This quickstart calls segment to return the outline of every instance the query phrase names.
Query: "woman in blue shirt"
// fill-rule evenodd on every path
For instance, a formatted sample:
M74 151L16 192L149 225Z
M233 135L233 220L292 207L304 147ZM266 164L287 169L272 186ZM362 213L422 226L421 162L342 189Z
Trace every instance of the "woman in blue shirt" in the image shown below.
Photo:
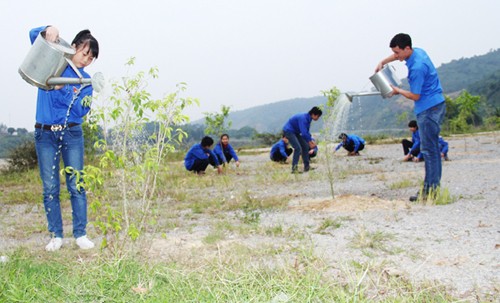
M60 181L59 166L61 155L65 167L69 167L78 172L82 171L84 166L84 141L82 127L83 117L90 111L90 102L82 102L87 98L92 96L93 90L91 85L72 84L68 85L59 85L50 90L38 89L35 130L34 135L40 173L43 185L43 201L48 223L48 229L51 234L51 240L45 247L47 251L56 251L62 247L63 227L60 202ZM83 180L77 180L74 174L66 173L66 185L70 195L72 209L73 235L76 239L76 244L82 249L89 249L94 247L94 243L86 237L87 215L87 201L85 189L76 185ZM86 78L91 78L83 69L99 57L99 46L97 41L88 30L81 30L73 40L71 45L76 51L71 60L82 76ZM53 26L42 26L31 30L29 34L32 45L36 39L45 39L49 42L57 43L59 36L59 30ZM75 78L79 77L69 64L60 76L66 78L71 77Z
M220 164L224 165L229 162L234 158L237 168L240 164L239 159L235 151L231 145L229 143L229 136L228 134L224 134L220 136L220 140L213 150L216 155L218 159Z

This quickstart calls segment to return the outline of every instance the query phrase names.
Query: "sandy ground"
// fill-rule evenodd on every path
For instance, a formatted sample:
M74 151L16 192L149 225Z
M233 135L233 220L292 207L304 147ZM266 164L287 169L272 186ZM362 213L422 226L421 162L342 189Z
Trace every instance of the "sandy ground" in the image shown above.
M316 255L325 260L334 276L347 264L356 262L381 269L385 274L403 276L415 283L431 281L444 285L453 294L467 301L486 300L498 300L500 296L500 174L500 132L461 137L446 138L450 146L449 156L451 160L443 163L442 187L448 190L455 201L451 204L440 206L409 203L408 197L416 193L419 180L423 179L424 163L401 162L402 150L400 144L368 145L360 157L348 157L341 150L333 156L337 171L349 171L345 174L338 175L334 181L335 194L333 200L324 164L319 158L312 166L317 168L307 174L297 175L299 182L276 186L271 183L256 189L249 189L254 197L277 196L289 197L290 201L288 208L283 211L266 211L260 214L260 225L270 227L279 225L305 234ZM220 254L236 243L252 248L270 245L293 247L296 242L260 234L243 235L233 232L217 244L217 250L202 241L210 231L210 215L199 215L195 225L165 230L162 236L153 236L149 254L156 259L187 259L206 254ZM20 213L26 216L40 217L44 214L39 208L25 205L9 205L1 211L0 254L21 245L34 245L42 247L47 239L38 234L30 236L28 232L22 244L18 237L8 236L15 233L6 222ZM353 238L377 233L384 237L383 248L363 249L353 246ZM261 169L262 163L269 162L267 152L257 155L241 156L242 167ZM326 220L340 222L338 229L331 227L319 233L317 228ZM231 213L224 215L229 220L242 214ZM398 186L402 181L410 182L410 186ZM289 165L283 165L281 169L290 171ZM242 187L247 176L242 175Z

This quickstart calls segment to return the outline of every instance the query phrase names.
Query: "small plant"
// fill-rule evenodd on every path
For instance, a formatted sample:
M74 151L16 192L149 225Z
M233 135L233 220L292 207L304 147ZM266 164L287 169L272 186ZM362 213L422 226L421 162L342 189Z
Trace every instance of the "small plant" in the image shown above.
M323 129L320 131L323 136L325 141L326 142L322 143L325 157L325 162L327 170L327 176L330 186L330 191L333 200L335 198L335 194L334 187L336 168L333 162L333 155L328 149L329 144L329 140L332 134L336 131L338 131L333 125L333 121L339 119L342 113L336 107L339 97L341 93L339 89L334 87L327 91L322 91L322 93L327 99L326 108L324 109L323 120Z
M407 179L404 179L399 181L389 184L391 185L387 186L392 190L406 188L414 186L414 182L411 180Z
M389 252L386 246L385 241L394 239L394 235L378 231L371 232L363 228L352 238L352 247L357 248L364 250L368 249L377 250L381 250L387 252Z
M453 203L456 199L450 195L448 188L444 188L440 187L435 190L431 190L427 196L426 198L427 198L425 202L429 205L445 205Z
M317 233L322 234L327 234L326 230L331 228L332 229L337 229L341 227L341 221L338 219L336 219L326 218L316 230Z

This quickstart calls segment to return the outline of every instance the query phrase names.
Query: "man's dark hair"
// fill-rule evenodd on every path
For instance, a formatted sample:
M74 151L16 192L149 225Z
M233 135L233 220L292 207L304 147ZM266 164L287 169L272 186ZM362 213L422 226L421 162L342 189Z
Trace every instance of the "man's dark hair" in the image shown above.
M312 108L309 112L310 115L314 114L315 115L321 116L322 115L322 111L318 106L317 108L316 106Z
M417 125L417 121L415 120L411 120L410 122L409 120L408 127L414 128L417 128L418 127Z
M212 146L214 142L212 138L208 136L206 136L202 138L201 142L201 146L204 147L208 147Z
M345 133L341 133L338 137L338 139L343 140L347 138L347 134Z
M408 34L402 33L398 33L400 34L395 35L390 42L390 48L393 48L397 46L401 49L403 49L408 46L411 48L412 48L412 42L411 38Z

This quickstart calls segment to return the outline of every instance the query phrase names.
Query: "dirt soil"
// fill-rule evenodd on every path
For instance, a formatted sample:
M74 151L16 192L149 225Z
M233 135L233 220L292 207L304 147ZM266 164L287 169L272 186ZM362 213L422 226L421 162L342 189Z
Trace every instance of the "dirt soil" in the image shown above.
M403 276L413 282L433 281L445 286L454 295L467 301L486 300L498 300L500 296L500 148L500 132L475 135L446 138L450 145L449 161L443 162L442 187L448 190L454 200L451 204L439 206L408 202L408 198L417 192L418 186L424 175L424 163L401 162L402 149L400 144L368 145L359 157L348 157L340 150L334 156L338 171L349 171L344 174L338 174L334 182L335 195L332 197L324 163L320 159L313 163L314 171L298 175L299 181L277 186L271 182L251 191L256 197L275 196L290 199L289 207L283 211L264 211L260 216L260 225L270 227L279 225L299 230L307 235L316 255L325 260L334 274L351 261L382 268L383 272L389 275ZM198 216L196 225L166 230L162 236L154 236L150 249L151 258L176 259L187 259L209 253L220 254L236 243L249 247L260 247L264 245L294 245L293 241L260 234L231 234L217 244L217 249L204 244L204 239L210 231L210 215ZM34 206L6 204L1 212L0 256L18 246L30 245L42 247L47 239L38 234L30 237L28 232L22 242L8 226L5 216L12 218L19 215L36 218L44 216L42 210ZM262 170L262 163L269 162L268 154L265 150L262 154L241 156L241 170ZM353 245L353 240L363 234L372 235L377 233L384 236L383 247L362 249ZM328 228L319 233L318 228L326 220L340 222L339 226ZM283 165L279 169L290 171L289 165ZM242 184L248 176L241 174ZM239 214L227 214L229 219Z

